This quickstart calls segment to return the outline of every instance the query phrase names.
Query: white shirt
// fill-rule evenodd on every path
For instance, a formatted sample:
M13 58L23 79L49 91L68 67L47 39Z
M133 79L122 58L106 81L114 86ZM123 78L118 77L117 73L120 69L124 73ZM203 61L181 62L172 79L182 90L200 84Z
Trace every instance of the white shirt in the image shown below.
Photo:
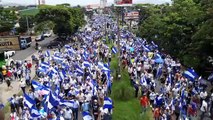
M68 83L67 83L63 85L64 89L66 90L70 87Z
M21 81L23 82L20 82L20 86L22 87L26 87L26 85L25 81Z
M84 94L82 93L78 95L79 102L83 102L84 100Z
M205 91L206 92L201 92L200 95L201 98L204 99L207 97L207 92Z
M208 105L206 101L204 100L203 99L201 109L199 109L203 112L208 112L206 111L208 106Z
M150 96L150 100L154 100L156 95L155 94L153 91L151 94L150 92L149 98Z
M78 108L79 106L79 102L75 100L73 106L73 108Z

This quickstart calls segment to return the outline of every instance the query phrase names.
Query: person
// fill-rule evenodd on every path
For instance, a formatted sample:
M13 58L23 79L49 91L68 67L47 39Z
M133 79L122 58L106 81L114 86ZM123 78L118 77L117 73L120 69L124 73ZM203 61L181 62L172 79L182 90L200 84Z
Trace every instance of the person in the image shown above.
M160 120L160 109L161 108L157 107L155 108L154 109L154 119L156 120Z
M201 108L200 109L201 111L200 120L203 120L205 116L205 113L209 112L208 111L207 107L208 109L208 105L206 99L203 99Z
M88 101L86 100L85 99L82 105L82 111L84 112L88 111L88 113L90 109L90 105Z
M64 119L65 120L72 120L73 116L72 114L72 110L68 107L67 106L65 110L64 111L64 115L63 113Z
M6 83L9 91L9 88L13 88L11 85L11 80L8 78L6 78Z
M146 95L146 93L144 93L142 97L140 99L141 109L142 111L141 112L142 114L146 113L148 105L149 105L149 101Z
M99 114L99 107L100 107L98 103L97 99L94 99L94 101L92 105L92 109L93 115L95 120L98 120Z
M74 120L78 120L78 115L79 103L77 99L75 97L73 107L73 116Z
M34 49L38 50L38 47L39 45L36 41L35 46L36 48Z
M26 83L23 79L23 77L20 82L20 86L22 90L23 94L25 94L25 91Z
M180 108L178 102L176 102L174 108L175 106L174 111L174 113L176 117L176 120L179 120L180 112Z
M139 86L137 80L135 84L134 83L135 93L135 98L139 97L138 96Z
M80 110L82 110L82 103L83 105L85 95L84 94L81 90L80 92L77 97L78 97L78 99L80 106Z

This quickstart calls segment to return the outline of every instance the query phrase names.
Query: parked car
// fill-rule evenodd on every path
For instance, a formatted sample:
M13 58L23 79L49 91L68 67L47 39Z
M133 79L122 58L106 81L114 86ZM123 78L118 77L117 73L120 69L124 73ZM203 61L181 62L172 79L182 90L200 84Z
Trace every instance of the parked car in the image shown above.
M46 32L42 35L45 37L51 37L52 36L52 32L50 31Z
M49 49L58 48L61 48L63 46L62 42L57 41L53 41L51 42L47 45L48 50Z
M4 53L4 57L7 58L11 57L15 55L15 51L9 50L5 50Z
M36 35L35 41L41 41L45 39L44 36L45 35L38 35L37 37Z

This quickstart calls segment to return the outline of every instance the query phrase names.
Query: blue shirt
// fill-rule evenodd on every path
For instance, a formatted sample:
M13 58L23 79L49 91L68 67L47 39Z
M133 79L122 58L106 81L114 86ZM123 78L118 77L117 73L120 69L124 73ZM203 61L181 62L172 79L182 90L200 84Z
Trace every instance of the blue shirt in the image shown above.
M89 111L89 104L90 103L86 102L82 104L82 107L83 111Z

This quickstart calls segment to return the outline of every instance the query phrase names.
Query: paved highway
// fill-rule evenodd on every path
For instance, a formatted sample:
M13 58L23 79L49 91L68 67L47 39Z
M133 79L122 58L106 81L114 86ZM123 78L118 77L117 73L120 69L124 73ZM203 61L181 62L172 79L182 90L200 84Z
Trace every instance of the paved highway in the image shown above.
M35 50L35 43L37 43L33 40L31 45L32 46L28 48L23 50L16 51L15 55L12 57L14 60L23 60L27 58L29 56L36 52L38 50ZM41 45L42 49L46 49L46 47L48 43L56 38L56 36L51 36L53 37L45 38L45 40L39 42L38 41L39 45Z

